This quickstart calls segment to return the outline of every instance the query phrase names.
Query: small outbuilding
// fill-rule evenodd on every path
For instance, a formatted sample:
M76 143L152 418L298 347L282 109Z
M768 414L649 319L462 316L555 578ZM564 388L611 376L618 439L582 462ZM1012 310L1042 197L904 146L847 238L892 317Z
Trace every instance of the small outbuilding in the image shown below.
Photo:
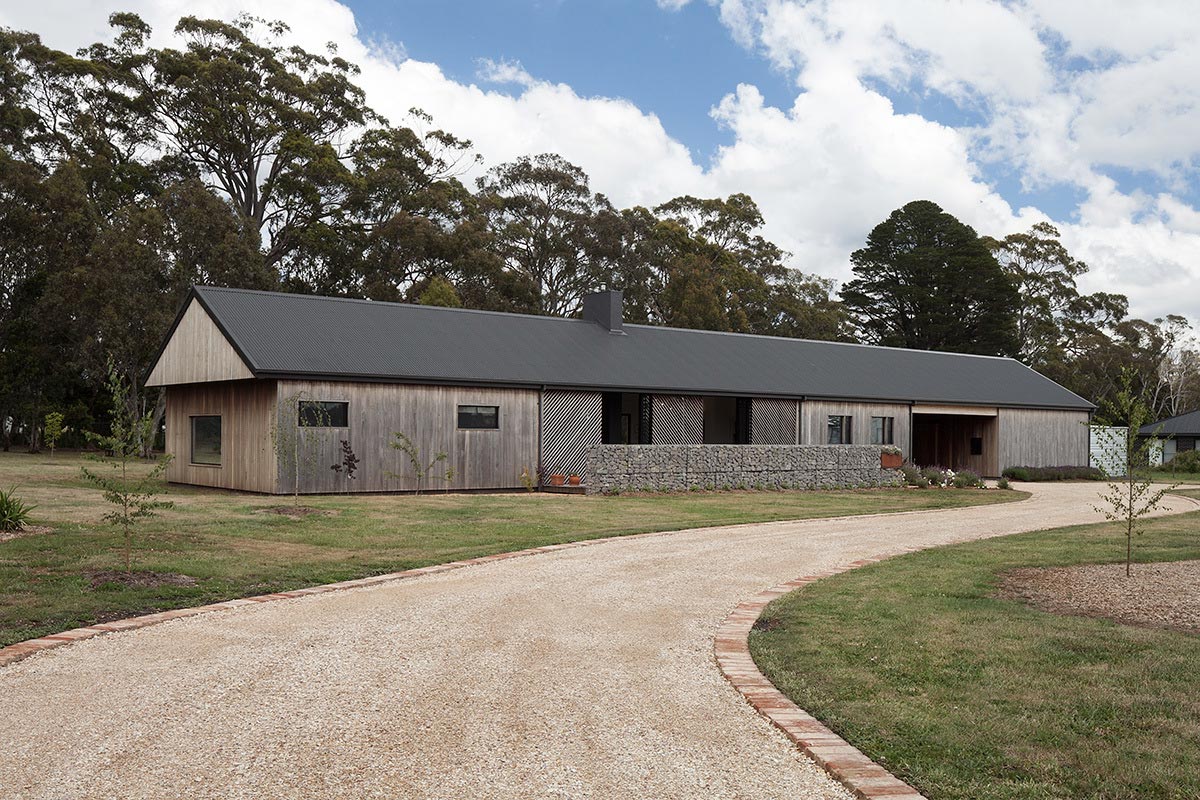
M1091 403L1013 359L625 324L620 291L588 295L580 320L197 286L185 301L146 383L166 389L166 439L173 482L272 493L288 492L298 476L301 492L405 491L419 488L406 456L389 445L402 432L427 464L436 461L424 487L464 490L509 489L547 482L550 476L579 476L586 484L604 447L621 447L623 470L663 471L664 485L677 485L687 478L667 472L703 468L710 479L724 470L754 470L756 480L772 486L825 483L795 480L797 470L817 470L837 484L876 479L877 473L853 471L891 446L913 464L945 466L997 477L1006 466L1087 465ZM359 459L354 480L335 468L346 447Z
M1162 448L1161 459L1164 464L1170 462L1178 453L1195 450L1197 442L1200 438L1200 409L1191 412L1157 421L1139 429L1139 435L1143 437L1154 437L1162 440Z

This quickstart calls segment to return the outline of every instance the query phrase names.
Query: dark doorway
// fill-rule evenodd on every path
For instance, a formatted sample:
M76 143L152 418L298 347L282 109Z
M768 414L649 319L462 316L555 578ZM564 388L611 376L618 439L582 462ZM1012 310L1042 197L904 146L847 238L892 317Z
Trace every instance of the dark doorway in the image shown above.
M912 421L912 437L911 462L919 466L937 466L956 470L967 469L992 478L998 474L997 422L994 416L951 415L947 414L914 414Z

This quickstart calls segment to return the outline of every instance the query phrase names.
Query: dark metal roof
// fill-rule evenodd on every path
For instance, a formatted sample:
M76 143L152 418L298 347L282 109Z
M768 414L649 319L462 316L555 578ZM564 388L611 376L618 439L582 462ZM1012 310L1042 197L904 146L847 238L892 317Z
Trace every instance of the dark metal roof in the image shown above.
M193 292L258 377L326 377L330 379L580 387L617 390L857 399L1084 409L1094 408L1085 400L1013 359L625 324L621 335L590 321L245 290L199 287Z
M1139 433L1145 435L1154 434L1161 426L1161 435L1171 435L1200 436L1200 410L1190 412L1146 425L1139 429Z

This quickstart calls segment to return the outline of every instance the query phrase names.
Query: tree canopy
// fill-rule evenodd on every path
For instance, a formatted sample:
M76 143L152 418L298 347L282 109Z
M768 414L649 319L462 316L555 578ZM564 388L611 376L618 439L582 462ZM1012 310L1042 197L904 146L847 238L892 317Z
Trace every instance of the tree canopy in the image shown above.
M607 287L624 290L628 322L1017 356L1097 403L1112 394L1120 369L1131 366L1156 412L1200 404L1199 363L1185 319L1129 320L1125 297L1100 293L1081 296L1074 283L1087 267L1070 256L1049 224L999 240L983 238L934 204L919 200L893 212L850 258L856 276L836 295L834 281L793 268L791 256L764 235L764 216L750 195L676 197L653 207L619 208L593 187L585 170L554 153L529 154L491 167L470 187L463 176L484 157L417 108L391 122L369 107L355 67L329 48L317 54L289 44L287 25L247 15L228 21L182 17L172 47L153 47L150 27L133 13L112 14L113 38L68 55L46 46L35 33L0 29L0 444L36 445L47 412L64 412L64 446L80 445L80 429L105 422L111 412L103 392L110 364L128 387L128 414L162 413L162 394L140 388L175 312L191 284L205 284L540 314L577 315L583 295Z
M865 247L850 255L855 278L844 285L840 296L866 341L889 346L993 355L1017 355L1017 322L1019 298L1015 287L976 232L930 201L914 201L897 210L870 232Z

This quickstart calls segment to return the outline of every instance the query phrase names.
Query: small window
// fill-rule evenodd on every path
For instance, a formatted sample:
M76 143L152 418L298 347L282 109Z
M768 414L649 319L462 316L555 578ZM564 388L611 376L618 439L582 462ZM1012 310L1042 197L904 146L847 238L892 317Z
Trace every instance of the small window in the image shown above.
M299 404L299 427L315 427L348 428L348 402L338 402L301 400Z
M878 417L871 417L871 443L877 445L890 445L894 444L894 418L889 416L887 417Z
M983 455L983 441L982 437L971 437L970 442L970 455L975 456Z
M222 418L218 416L193 416L191 420L191 463L200 465L221 466L221 446Z
M462 405L458 407L458 429L484 430L494 430L499 428L499 406Z
M852 418L849 416L828 416L828 444L848 444L852 443Z

